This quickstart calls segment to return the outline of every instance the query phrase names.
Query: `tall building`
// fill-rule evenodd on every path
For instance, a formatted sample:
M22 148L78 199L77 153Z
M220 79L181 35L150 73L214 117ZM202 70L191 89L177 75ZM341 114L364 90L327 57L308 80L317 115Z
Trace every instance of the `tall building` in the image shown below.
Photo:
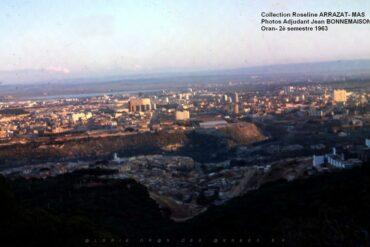
M324 99L328 99L328 96L326 88L324 91L324 96L323 97Z
M235 93L235 102L236 104L240 102L239 101L238 93Z
M345 103L347 100L347 94L346 90L334 90L334 102L343 103Z
M234 103L233 110L233 111L235 114L239 114L239 107L238 103Z
M230 109L234 112L232 113L239 114L239 97L237 92L235 92L234 97L234 104L232 104L232 109Z
M152 108L151 104L151 100L148 98L133 98L129 100L129 111L132 112L141 112L150 111Z

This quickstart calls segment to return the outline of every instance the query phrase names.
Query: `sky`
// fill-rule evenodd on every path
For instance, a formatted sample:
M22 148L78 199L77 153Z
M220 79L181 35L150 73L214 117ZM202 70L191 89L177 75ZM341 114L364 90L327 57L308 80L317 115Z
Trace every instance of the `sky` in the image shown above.
M312 11L365 11L370 18L370 1L366 0L279 0L175 0L160 1L142 0L12 0L0 0L0 81L13 82L28 79L104 76L139 73L170 72L229 69L262 65L370 58L370 26L354 26L346 25L330 27L330 32L281 33L260 31L261 12ZM26 73L26 78L19 75Z

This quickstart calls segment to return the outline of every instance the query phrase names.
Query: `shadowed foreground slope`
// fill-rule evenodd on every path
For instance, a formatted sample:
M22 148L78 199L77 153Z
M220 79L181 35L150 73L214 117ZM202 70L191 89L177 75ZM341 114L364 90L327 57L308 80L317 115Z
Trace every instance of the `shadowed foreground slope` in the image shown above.
M131 180L103 182L90 173L103 171L88 171L66 175L41 181L28 181L22 180L6 181L1 178L0 185L1 209L0 233L1 241L12 240L10 241L36 246L51 242L57 245L79 246L85 237L99 238L117 236L137 238L151 236L161 236L179 239L184 237L201 238L205 241L217 238L236 239L243 238L245 242L249 237L255 242L257 238L263 243L269 243L273 237L276 241L284 240L284 245L293 246L299 245L314 246L322 245L329 246L364 246L369 244L370 214L370 196L369 192L370 182L370 170L368 166L359 168L290 182L282 181L267 184L260 189L249 193L243 197L235 198L221 206L211 208L204 213L184 223L175 223L169 220L167 213L159 209L144 187Z

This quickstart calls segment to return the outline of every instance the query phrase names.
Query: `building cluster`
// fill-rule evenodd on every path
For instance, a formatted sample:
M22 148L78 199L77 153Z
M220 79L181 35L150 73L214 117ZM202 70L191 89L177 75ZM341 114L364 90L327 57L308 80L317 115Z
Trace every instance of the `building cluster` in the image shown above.
M155 109L155 105L151 104L150 99L122 98L118 98L111 96L102 96L100 97L52 100L44 101L28 101L6 102L0 103L0 138L35 138L45 136L58 134L81 133L92 131L132 131L148 131L152 115Z
M0 138L25 137L29 138L55 134L95 131L134 131L139 132L164 130L193 129L202 125L211 126L213 121L219 121L236 122L243 118L247 118L257 122L269 119L288 120L292 122L299 118L305 120L312 118L318 118L326 122L340 122L342 127L349 126L362 126L370 123L370 117L368 101L368 93L360 90L351 92L341 89L335 89L325 86L315 85L277 87L270 90L242 90L231 92L216 88L210 88L188 89L176 92L162 91L150 94L137 96L121 95L108 95L85 98L15 101L9 101L0 102ZM339 128L342 135L347 133Z
M345 159L345 157L343 153L342 154L338 154L335 147L334 149L333 147L333 152L331 153L326 154L322 155L314 155L313 158L313 166L317 168L323 168L325 164L329 165L334 168L345 169L352 168L356 166L362 165L362 161L358 159Z
M148 155L146 156L137 156L122 160L115 160L121 164L118 174L112 176L115 178L132 178L144 185L152 192L156 193L157 195L167 197L175 200L177 204L190 203L196 204L202 199L212 201L225 201L237 195L243 191L244 186L243 179L247 176L260 172L256 167L247 167L231 166L229 161L203 164L196 162L191 157L177 156Z
M221 204L234 197L242 194L247 191L256 189L272 177L277 175L290 180L303 175L305 170L309 170L310 166L306 164L305 159L296 159L297 165L290 166L291 160L269 163L263 166L258 165L244 166L230 160L213 163L201 163L194 161L191 157L181 156L153 155L137 156L126 158L121 158L115 153L112 160L107 162L89 162L85 161L75 162L64 162L40 164L5 169L0 172L3 175L13 177L21 176L27 179L35 178L44 179L51 176L56 176L82 169L100 168L113 170L117 172L110 175L102 175L101 178L108 179L133 179L146 186L151 193L155 194L157 199L161 198L166 201L170 200L180 206L188 208L191 207L196 208L201 205L206 206L212 204ZM290 172L284 175L280 170L285 168Z

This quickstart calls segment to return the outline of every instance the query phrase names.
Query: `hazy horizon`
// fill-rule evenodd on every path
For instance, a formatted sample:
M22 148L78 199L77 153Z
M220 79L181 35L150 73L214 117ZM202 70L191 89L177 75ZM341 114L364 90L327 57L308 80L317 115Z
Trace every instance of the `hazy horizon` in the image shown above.
M355 76L370 76L370 59L359 59L357 60L339 60L315 62L280 64L270 64L226 69L192 70L155 71L143 73L139 72L135 72L100 75L94 75L54 74L46 70L32 70L10 71L0 71L0 78L4 78L0 81L0 85L18 85L54 83L73 84L95 83L119 81L146 80L150 79L165 80L168 78L192 78L214 76L218 75L221 76L232 75L239 76L243 75L248 77L253 76L282 76L289 75L294 76L303 75L320 76L323 72L328 76L340 75Z
M346 60L370 59L370 51L367 38L370 34L370 30L365 26L332 26L330 32L280 33L260 31L260 13L272 11L323 11L328 10L359 11L370 11L370 2L363 0L354 2L349 0L333 1L310 1L306 3L291 1L280 2L275 0L261 1L254 0L246 1L89 1L36 1L6 0L0 2L0 7L4 13L1 18L0 34L2 38L0 42L0 82L9 83L17 83L64 79L163 73L225 70L277 64L288 64Z

